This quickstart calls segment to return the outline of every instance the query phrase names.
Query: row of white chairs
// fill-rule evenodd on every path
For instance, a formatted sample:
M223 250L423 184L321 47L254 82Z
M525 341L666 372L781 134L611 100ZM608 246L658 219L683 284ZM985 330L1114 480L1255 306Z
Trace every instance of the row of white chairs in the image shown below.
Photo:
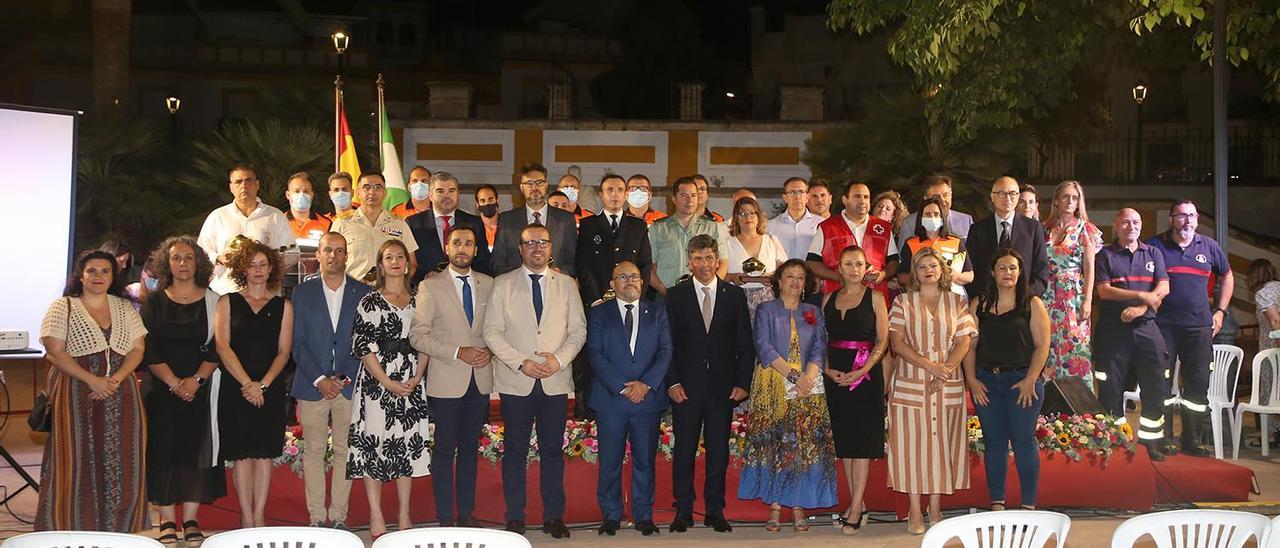
M1131 548L1148 535L1158 548L1240 548L1251 539L1260 548L1280 548L1280 516L1273 520L1257 513L1203 509L1194 509L1151 513L1126 520L1112 533L1111 548ZM1044 511L1004 511L973 514L946 519L931 527L922 540L921 548L940 548L957 538L965 548L1042 548L1053 538L1057 547L1065 546L1071 525L1070 517L1060 513Z
M364 540L349 531L312 527L263 527L227 531L209 536L200 548L364 548ZM531 548L531 544L524 536L502 530L469 528L433 527L393 532L381 536L372 544L372 548ZM50 531L24 534L7 539L0 548L168 548L153 538L131 534L79 531Z

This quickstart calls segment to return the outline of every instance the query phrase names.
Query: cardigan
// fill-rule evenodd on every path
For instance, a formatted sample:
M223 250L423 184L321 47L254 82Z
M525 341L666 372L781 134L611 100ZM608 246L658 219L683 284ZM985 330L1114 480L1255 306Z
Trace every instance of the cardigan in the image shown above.
M85 308L78 297L65 297L57 299L51 304L42 321L40 337L51 337L65 342L67 352L74 358L105 351L109 348L119 354L124 355L132 350L136 339L145 335L147 331L139 314L127 300L116 296L107 295L111 319L111 339L107 341L101 328ZM71 303L70 321L68 326L68 303Z

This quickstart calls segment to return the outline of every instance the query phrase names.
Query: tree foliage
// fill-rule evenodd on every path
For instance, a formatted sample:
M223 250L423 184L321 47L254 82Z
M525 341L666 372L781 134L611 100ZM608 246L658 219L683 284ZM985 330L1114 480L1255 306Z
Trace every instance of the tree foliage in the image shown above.
M887 50L892 59L912 70L919 90L934 97L925 107L930 120L943 120L957 131L972 136L985 127L1008 128L1048 116L1055 108L1077 98L1071 76L1089 63L1123 58L1152 33L1175 26L1192 29L1193 43L1183 43L1188 52L1196 48L1206 60L1211 54L1211 0L941 0L933 3L907 0L832 0L828 5L828 26L835 31L849 30L862 35L885 28L893 33ZM1238 0L1228 5L1228 57L1234 64L1253 59L1268 78L1267 93L1274 98L1280 86L1280 38L1276 21L1280 11L1271 0Z
M95 247L105 239L119 238L135 249L145 249L156 241L156 234L164 233L176 215L180 214L186 205L185 201L173 200L172 184L168 177L165 132L154 121L119 117L109 113L86 116L81 126L77 143L76 232L76 249Z

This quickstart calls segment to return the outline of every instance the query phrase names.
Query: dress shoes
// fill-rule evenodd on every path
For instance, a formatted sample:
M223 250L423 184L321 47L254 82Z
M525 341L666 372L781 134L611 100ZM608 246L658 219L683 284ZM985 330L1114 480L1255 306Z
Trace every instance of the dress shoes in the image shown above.
M694 523L692 516L684 515L686 516L677 516L672 522L669 527L669 532L676 533L682 533L687 531Z
M508 531L513 532L517 534L524 535L526 531L526 525L524 521L518 520L509 520L506 525L505 530Z
M468 515L459 519L455 521L455 526L459 527L476 528L480 528L482 527L478 520L472 515Z
M639 521L635 524L635 529L639 531L644 536L649 536L659 534L659 530L652 520L645 520Z
M557 539L570 537L570 532L569 530L561 519L552 519L544 522L542 530L546 534L548 534Z
M726 520L723 514L714 514L706 517L703 524L717 532L732 532L732 525Z
M605 520L599 528L598 531L598 535L604 535L615 536L620 527L620 522L616 520Z

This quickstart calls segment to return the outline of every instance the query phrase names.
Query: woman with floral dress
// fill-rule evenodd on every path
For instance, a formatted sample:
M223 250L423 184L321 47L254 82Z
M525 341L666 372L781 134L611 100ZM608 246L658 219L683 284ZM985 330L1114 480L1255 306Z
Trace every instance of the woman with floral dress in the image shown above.
M1049 282L1042 298L1047 307L1052 327L1049 356L1043 374L1046 378L1079 377L1093 390L1090 317L1092 305L1094 257L1103 244L1100 230L1088 220L1082 186L1077 181L1069 180L1061 183L1056 187L1046 227L1049 265Z
M363 477L366 497L370 501L370 533L375 539L385 533L387 528L379 502L383 483L395 481L399 504L398 526L401 531L411 528L410 501L412 478L429 475L430 455L429 409L422 380L426 367L426 358L413 349L407 337L416 302L407 279L408 250L400 240L387 240L379 249L374 290L361 299L354 323L353 356L361 360L363 366L356 381L349 440L347 478L352 480Z

